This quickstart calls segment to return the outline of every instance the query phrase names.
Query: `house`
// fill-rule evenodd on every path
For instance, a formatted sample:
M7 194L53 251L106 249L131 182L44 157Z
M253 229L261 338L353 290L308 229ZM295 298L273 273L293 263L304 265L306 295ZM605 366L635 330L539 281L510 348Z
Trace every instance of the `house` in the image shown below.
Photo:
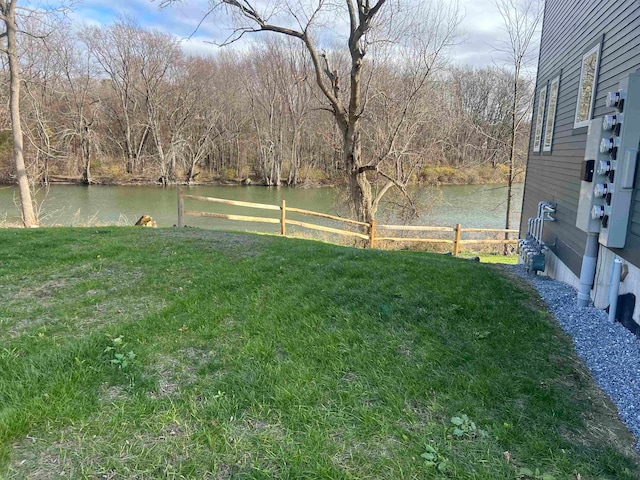
M640 168L636 168L640 137L640 0L546 0L543 23L523 205L520 234L543 249L544 265L545 274L573 285L579 289L582 304L591 299L598 308L608 307L611 278L621 272L618 294L640 294ZM639 323L640 305L636 305L632 318Z

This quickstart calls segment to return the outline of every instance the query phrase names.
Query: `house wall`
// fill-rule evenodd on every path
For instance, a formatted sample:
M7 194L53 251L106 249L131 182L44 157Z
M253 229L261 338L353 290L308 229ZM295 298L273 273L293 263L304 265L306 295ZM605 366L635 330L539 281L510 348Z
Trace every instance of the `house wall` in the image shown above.
M640 68L640 0L546 0L534 108L534 123L538 108L538 91L561 73L553 142L551 152L533 152L533 128L529 153L520 230L521 237L525 237L528 219L536 216L539 201L557 202L556 222L545 224L544 240L551 248L556 258L575 274L579 276L586 238L586 234L575 226L581 180L580 175L586 141L587 127L573 129L583 55L600 40L602 41L593 117L598 117L610 112L604 103L607 92L617 90L621 77ZM638 168L626 247L613 252L635 265L640 265L640 196L637 191L640 184L640 170Z

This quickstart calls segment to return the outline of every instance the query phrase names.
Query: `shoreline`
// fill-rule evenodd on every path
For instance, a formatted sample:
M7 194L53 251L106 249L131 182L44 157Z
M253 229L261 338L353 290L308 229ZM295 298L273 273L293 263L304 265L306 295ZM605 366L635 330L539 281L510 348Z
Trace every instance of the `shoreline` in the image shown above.
M90 182L89 184L83 182L80 178L76 179L66 178L50 178L49 184L34 184L38 187L44 187L54 185L95 186L145 186L174 187L225 186L278 188L283 187L297 189L326 188L336 188L343 184L339 182L316 182L308 184L301 184L294 186L290 186L285 184L277 185L268 185L264 183L248 179L240 180L218 180L194 182L189 183L185 182L173 182L165 185L162 182L149 179L116 180L111 178L100 178ZM474 182L470 183L453 181L451 182L417 182L411 185L419 187L460 186L485 185L493 185L508 186L507 182ZM13 182L8 182L4 180L0 180L0 188L5 187L10 188L18 185ZM525 182L514 182L516 186Z

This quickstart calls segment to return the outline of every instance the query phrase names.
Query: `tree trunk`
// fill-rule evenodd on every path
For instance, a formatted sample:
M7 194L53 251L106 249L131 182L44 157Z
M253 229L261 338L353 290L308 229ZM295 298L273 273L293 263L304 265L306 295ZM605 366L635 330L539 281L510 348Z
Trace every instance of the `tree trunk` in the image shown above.
M82 176L82 183L87 185L91 184L90 159L90 143L88 137L88 129L86 126L81 139L81 145L82 165L83 169Z
M365 222L371 222L375 216L375 211L373 207L373 199L371 185L366 175L366 171L360 169L361 163L361 148L359 132L356 124L355 128L348 128L343 137L343 152L346 169L349 173L349 188L350 194L355 211L356 218L360 221Z
M514 77L514 85L512 102L511 119L509 160L508 185L506 208L505 229L510 229L511 221L510 223L511 206L513 193L514 165L516 153L516 132L518 96L519 94L518 85L520 69L520 65L516 65ZM505 243L503 253L508 256L509 253L509 245ZM509 235L506 231L503 239L507 240L509 239Z
M14 0L9 3L5 21L7 36L7 54L9 62L10 80L10 111L13 141L13 150L14 162L20 194L21 212L24 226L28 228L38 226L31 195L29 181L24 161L23 150L23 134L21 126L20 109L19 103L20 97L20 87L19 68L16 50L16 29L15 16L16 0Z

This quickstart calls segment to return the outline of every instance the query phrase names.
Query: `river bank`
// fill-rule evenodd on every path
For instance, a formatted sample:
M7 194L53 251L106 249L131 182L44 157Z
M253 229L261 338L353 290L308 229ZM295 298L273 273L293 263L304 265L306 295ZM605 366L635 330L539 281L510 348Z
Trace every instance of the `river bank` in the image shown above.
M91 177L89 185L122 186L169 185L208 186L277 186L279 185L268 185L258 175L252 174L237 176L228 171L226 175L206 172L201 172L191 181L179 180L187 175L178 175L176 180L165 183L159 174L139 175L131 175L120 172L114 173L113 169L96 168L96 172ZM443 186L450 185L508 185L508 169L503 165L482 165L475 167L455 167L443 165L438 165L423 168L410 184L417 187ZM284 179L279 186L285 186L296 188L319 188L334 187L344 185L344 175L326 175L317 171L302 177L296 185L289 185ZM65 175L57 173L50 173L36 183L44 186L49 185L88 185L81 175ZM14 184L14 178L8 171L0 172L0 185L9 186ZM522 183L525 178L516 178L516 183Z

